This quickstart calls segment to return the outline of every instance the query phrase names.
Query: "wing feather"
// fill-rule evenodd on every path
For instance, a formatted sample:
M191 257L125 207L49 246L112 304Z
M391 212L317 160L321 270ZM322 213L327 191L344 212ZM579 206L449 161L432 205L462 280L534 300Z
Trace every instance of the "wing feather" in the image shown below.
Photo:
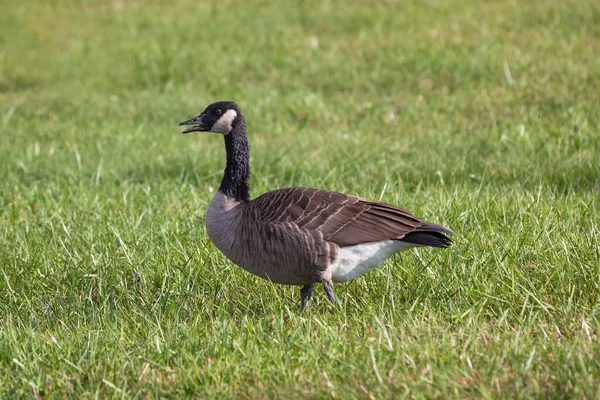
M407 211L383 202L374 202L362 198L329 191L306 188L286 188L266 193L251 201L248 205L260 222L271 224L292 224L312 235L319 233L325 240L336 244L341 247L393 239L401 239L406 235L422 227L434 225L425 223Z

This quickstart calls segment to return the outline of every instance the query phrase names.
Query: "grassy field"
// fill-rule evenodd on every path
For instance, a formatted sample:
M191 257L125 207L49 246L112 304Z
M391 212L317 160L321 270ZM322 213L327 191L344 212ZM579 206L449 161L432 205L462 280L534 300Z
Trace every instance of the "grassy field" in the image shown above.
M0 6L0 398L73 396L81 397L325 398L496 398L600 398L600 2L589 0L530 2L504 1L304 1L283 5L274 1L7 1ZM220 181L224 160L222 138L211 134L181 135L177 122L196 115L211 101L235 100L245 112L252 144L253 195L284 186L313 186L395 203L430 221L448 225L459 233L449 250L422 249L398 255L381 268L336 289L342 305L338 311L329 305L320 287L308 313L299 314L298 288L277 286L246 273L226 260L209 241L204 228L204 211Z

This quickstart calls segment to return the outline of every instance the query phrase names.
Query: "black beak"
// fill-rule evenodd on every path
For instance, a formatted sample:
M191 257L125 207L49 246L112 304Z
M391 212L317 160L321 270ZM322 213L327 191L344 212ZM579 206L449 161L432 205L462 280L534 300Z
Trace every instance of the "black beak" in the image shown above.
M188 133L198 131L206 131L210 128L203 124L203 116L202 114L198 116L188 120L180 122L178 126L191 125L195 125L191 127L186 129L181 133Z

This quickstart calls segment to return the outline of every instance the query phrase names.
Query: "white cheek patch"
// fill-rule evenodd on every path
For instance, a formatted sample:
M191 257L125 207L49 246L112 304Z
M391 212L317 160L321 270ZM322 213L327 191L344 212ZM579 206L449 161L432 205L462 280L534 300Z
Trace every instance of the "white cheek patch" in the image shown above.
M226 134L225 135L230 133L232 128L232 124L234 120L237 116L237 111L229 109L212 125L211 131L219 133Z

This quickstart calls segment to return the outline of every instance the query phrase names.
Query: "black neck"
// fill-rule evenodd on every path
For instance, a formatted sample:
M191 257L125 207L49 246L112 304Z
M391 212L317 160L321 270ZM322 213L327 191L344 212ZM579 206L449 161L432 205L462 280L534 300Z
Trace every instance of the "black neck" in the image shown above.
M227 196L233 198L238 201L245 201L249 200L250 194L250 187L249 183L250 177L250 170L249 147L246 131L245 122L240 114L232 131L228 134L224 136L227 162L222 181L219 190Z

